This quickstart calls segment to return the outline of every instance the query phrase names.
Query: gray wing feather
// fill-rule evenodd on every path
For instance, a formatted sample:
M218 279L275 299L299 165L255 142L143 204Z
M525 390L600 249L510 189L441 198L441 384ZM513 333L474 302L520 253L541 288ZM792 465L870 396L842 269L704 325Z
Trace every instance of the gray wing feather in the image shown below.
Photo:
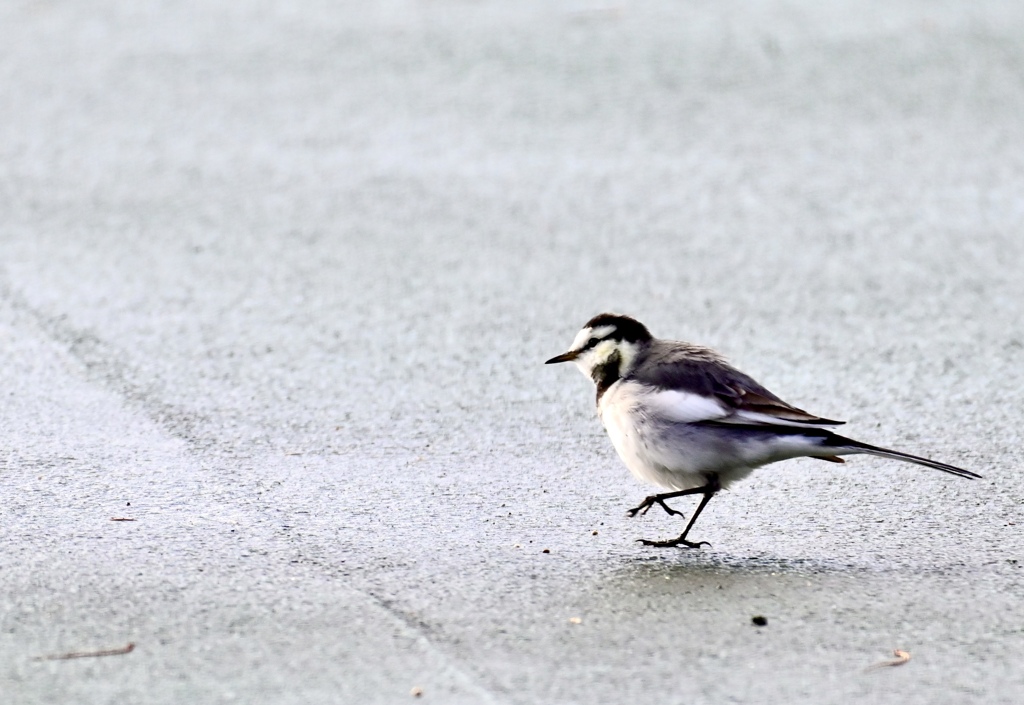
M675 341L656 341L629 376L642 384L716 398L735 411L761 415L779 420L814 425L839 425L844 422L821 418L788 404L748 375L731 366L715 352L706 348ZM749 418L736 421L750 423Z

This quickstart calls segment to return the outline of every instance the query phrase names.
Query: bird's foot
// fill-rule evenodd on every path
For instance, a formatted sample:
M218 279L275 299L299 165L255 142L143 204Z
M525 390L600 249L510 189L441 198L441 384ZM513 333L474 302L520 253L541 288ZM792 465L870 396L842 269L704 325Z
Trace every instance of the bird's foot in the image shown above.
M699 548L704 545L711 546L709 542L705 541L693 542L681 537L675 539L659 541L655 541L643 539L637 539L642 545L656 547L672 547Z
M657 499L656 496L649 496L638 506L628 510L626 512L629 517L635 517L638 513L645 514Z
M658 504L668 515L675 515L684 516L683 513L673 509L666 504L663 498L657 495L653 495L648 497L638 506L627 511L628 517L634 517L638 514L645 515L654 504Z

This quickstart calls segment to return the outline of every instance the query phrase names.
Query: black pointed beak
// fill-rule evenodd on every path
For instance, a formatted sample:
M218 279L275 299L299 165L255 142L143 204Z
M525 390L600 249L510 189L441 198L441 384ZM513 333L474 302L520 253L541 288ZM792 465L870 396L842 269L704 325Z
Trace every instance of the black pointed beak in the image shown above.
M553 364L571 361L577 358L580 353L577 351L570 351L554 357L546 361L545 364Z

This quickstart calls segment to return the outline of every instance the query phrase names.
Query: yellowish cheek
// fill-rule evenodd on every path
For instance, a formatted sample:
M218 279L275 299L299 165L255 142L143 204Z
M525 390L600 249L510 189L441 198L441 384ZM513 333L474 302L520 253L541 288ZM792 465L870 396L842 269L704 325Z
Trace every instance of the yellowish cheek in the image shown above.
M622 374L629 371L633 365L637 352L634 346L627 344L618 344L614 341L604 341L595 347L594 356L594 365L595 367L605 364L616 353L619 357L619 368Z
M594 352L595 365L600 365L605 363L613 353L616 348L614 343L610 341L604 341L596 346Z

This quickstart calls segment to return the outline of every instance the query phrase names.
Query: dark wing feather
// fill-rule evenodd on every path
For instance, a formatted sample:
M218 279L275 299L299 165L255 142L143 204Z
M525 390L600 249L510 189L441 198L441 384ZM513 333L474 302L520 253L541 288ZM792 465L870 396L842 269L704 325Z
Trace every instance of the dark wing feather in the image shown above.
M637 381L649 385L717 398L728 408L733 409L734 415L719 422L757 423L756 417L750 418L752 414L766 417L762 423L781 422L826 426L840 425L844 422L818 417L785 402L749 376L731 366L711 350L683 343L657 341L631 375Z

